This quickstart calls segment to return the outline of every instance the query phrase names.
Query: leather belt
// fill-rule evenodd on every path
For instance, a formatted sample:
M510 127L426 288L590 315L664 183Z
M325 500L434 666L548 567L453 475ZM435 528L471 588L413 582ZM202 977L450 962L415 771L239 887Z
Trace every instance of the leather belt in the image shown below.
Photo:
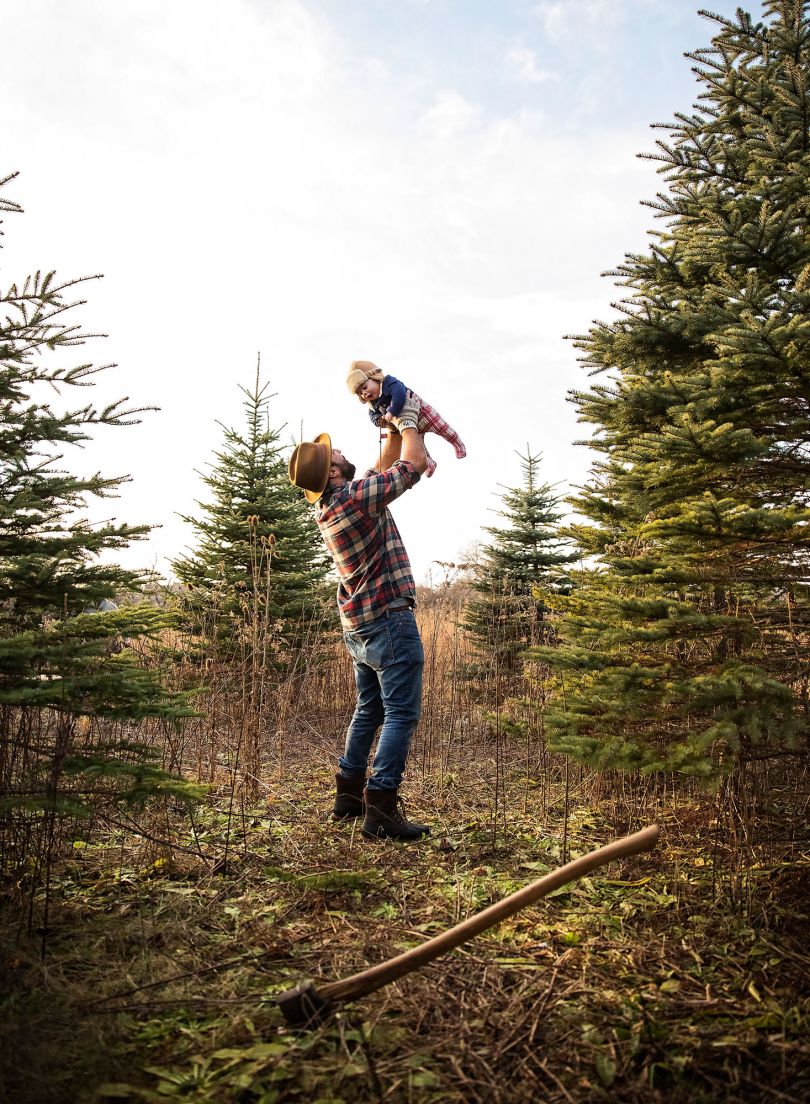
M407 609L412 609L414 605L413 600L405 598L401 599L398 599L394 601L387 606L387 612L392 612Z

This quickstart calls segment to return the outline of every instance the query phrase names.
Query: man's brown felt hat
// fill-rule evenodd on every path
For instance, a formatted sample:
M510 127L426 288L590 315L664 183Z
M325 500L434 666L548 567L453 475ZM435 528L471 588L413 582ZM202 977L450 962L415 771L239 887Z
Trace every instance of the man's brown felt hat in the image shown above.
M305 497L310 504L317 503L327 486L332 458L332 448L330 436L325 432L317 436L313 442L303 442L296 447L289 461L288 472L291 483L304 490Z

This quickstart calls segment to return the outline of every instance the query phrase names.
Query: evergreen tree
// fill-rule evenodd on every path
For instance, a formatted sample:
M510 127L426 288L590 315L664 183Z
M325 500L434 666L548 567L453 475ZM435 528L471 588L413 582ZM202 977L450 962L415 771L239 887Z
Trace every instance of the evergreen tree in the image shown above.
M597 428L591 446L604 455L576 504L587 522L577 529L581 546L599 562L568 601L561 627L567 646L545 656L562 667L566 692L549 724L552 746L603 767L672 768L708 775L738 762L806 747L808 728L808 486L810 482L810 186L810 24L803 0L772 0L763 6L767 22L757 24L741 9L733 21L703 12L719 29L710 47L691 55L702 91L692 113L678 115L656 154L670 188L651 204L664 223L647 254L628 255L616 274L631 292L618 306L622 316L577 339L589 370L612 373L611 380L574 396L584 420Z
M260 642L265 659L282 658L284 651L299 642L312 615L324 613L325 579L329 566L317 528L299 492L290 483L279 441L281 430L270 428L268 384L261 385L258 366L253 389L240 388L244 395L245 427L241 429L223 427L224 442L204 480L212 496L208 503L199 503L200 515L184 516L198 536L195 550L172 563L175 572L183 587L182 602L196 631L212 631L224 650L252 654Z
M123 642L156 635L165 627L165 616L149 605L98 612L119 592L138 593L149 576L98 561L98 556L146 535L148 528L112 523L93 525L81 514L89 498L112 498L126 478L73 474L62 467L66 450L87 443L96 425L121 426L136 423L141 410L125 407L126 399L99 410L89 402L57 410L59 400L77 387L87 387L102 368L88 363L65 368L58 360L59 353L83 344L90 336L66 316L82 303L73 298L82 280L58 281L53 273L36 273L0 292L0 525L0 827L20 838L21 827L45 810L51 825L58 812L84 812L93 804L93 778L103 778L108 794L141 798L158 789L185 789L155 766L151 753L137 738L135 723L150 716L173 720L190 712L182 699L167 692ZM114 737L96 728L90 740L88 718L113 718L134 724L116 726ZM19 205L0 198L0 211L20 212ZM70 775L81 777L76 785L66 782Z
M528 445L526 455L517 453L521 461L522 485L503 489L502 508L496 513L507 522L505 526L484 529L493 540L483 548L481 559L475 570L472 586L476 596L465 609L464 625L480 657L468 674L475 675L495 666L504 678L520 674L523 654L528 647L543 643L547 635L546 600L550 593L565 592L568 581L563 568L577 556L566 549L558 528L561 515L558 509L559 499L548 484L539 482L540 454L532 454Z

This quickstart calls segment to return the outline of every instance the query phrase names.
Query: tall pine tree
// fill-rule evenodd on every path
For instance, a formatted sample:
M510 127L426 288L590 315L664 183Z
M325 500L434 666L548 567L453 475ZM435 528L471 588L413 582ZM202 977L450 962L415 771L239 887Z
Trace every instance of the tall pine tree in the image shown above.
M260 638L266 660L282 660L285 652L300 641L314 615L322 616L327 607L324 581L330 566L314 521L298 491L290 483L280 441L281 430L270 427L268 384L261 384L258 364L253 390L243 388L245 420L243 429L223 427L224 443L203 481L212 495L196 516L184 516L196 532L196 548L172 563L178 579L183 585L182 602L196 629L213 634L226 655L253 653Z
M82 280L57 281L54 273L37 273L0 290L0 628L0 842L15 846L0 848L0 860L24 861L23 845L39 832L40 844L46 837L48 854L61 816L84 814L101 800L139 799L160 789L186 789L158 768L149 750L139 739L138 722L153 716L169 721L189 714L183 699L168 692L124 642L157 635L166 625L166 615L147 604L116 609L108 600L122 593L137 594L149 577L99 560L100 554L118 550L149 532L146 527L114 523L94 525L83 514L89 500L113 498L126 477L74 474L64 466L70 450L89 441L96 426L126 426L137 422L140 410L125 407L125 399L100 409L84 401L72 407L68 400L78 387L86 388L103 368L86 363L66 367L63 355L89 338L68 314L82 304L75 297ZM0 211L21 212L17 203L0 198ZM123 723L105 729L105 718Z
M502 507L497 513L507 524L484 529L492 539L484 548L472 582L475 596L465 609L464 626L474 643L478 657L469 673L475 676L496 667L504 679L521 673L523 652L529 647L544 643L547 633L545 598L552 593L565 592L568 582L563 568L577 556L567 549L559 531L559 499L550 485L539 480L540 454L532 454L528 444L526 454L516 453L521 461L522 481L521 486L503 488Z
M651 204L664 224L647 254L629 255L615 274L629 290L615 322L598 324L578 342L590 371L611 373L611 379L575 396L583 419L597 430L590 445L604 456L576 504L589 523L578 527L580 544L599 564L572 596L561 629L567 645L546 657L563 668L566 693L548 725L553 746L599 766L642 769L673 768L710 776L732 764L806 748L809 718L807 649L810 618L808 571L810 456L810 133L810 24L803 0L772 0L764 5L764 24L739 11L734 21L703 12L718 28L711 47L691 55L701 92L692 112L678 115L655 155L670 187Z

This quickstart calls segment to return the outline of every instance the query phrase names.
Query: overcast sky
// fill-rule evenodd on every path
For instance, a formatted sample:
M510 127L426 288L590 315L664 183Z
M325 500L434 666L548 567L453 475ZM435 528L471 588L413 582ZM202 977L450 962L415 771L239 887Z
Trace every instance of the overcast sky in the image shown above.
M220 423L241 424L240 384L252 384L258 351L273 393L271 420L289 442L324 431L362 469L372 461L378 441L364 409L343 383L351 360L369 359L406 382L442 413L467 443L468 458L459 462L445 441L427 438L439 470L394 507L418 579L443 577L435 561L457 562L495 516L499 486L520 483L518 450L543 452L543 477L564 492L585 478L593 454L572 443L584 432L565 393L588 385L566 333L585 331L593 318L609 318L616 289L601 273L644 246L654 218L639 202L664 186L651 164L634 156L655 146L650 124L690 109L698 89L683 52L708 45L713 29L690 0L80 0L0 0L3 61L0 71L1 174L21 172L4 194L24 205L25 215L6 215L0 277L4 286L39 268L67 277L102 272L105 278L86 287L85 328L110 335L85 349L96 362L116 361L96 390L97 403L126 394L135 404L160 406L136 428L100 432L73 467L133 477L103 515L161 527L121 559L161 569L193 540L176 512L190 513L204 491L198 476L222 440ZM712 0L710 9L731 17L736 3Z

